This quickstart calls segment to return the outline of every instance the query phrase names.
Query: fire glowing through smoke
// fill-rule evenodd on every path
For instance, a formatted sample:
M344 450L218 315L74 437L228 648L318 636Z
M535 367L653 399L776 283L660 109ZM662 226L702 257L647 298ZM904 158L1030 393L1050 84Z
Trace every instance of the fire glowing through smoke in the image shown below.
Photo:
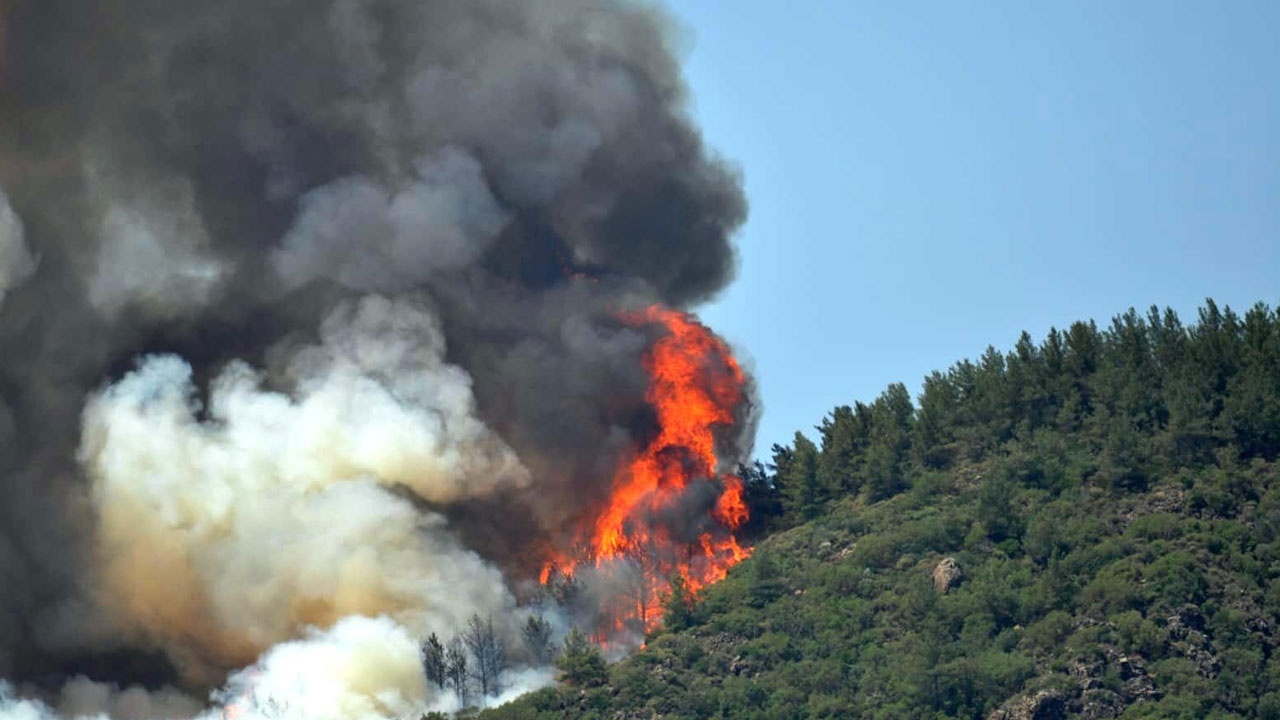
M585 565L608 573L620 569L633 574L628 592L622 593L612 607L602 608L601 637L624 629L653 629L661 620L660 608L671 579L680 576L691 593L724 577L729 568L749 555L732 534L748 519L741 479L720 472L716 449L716 430L733 425L735 410L743 399L744 373L725 343L690 315L654 305L642 311L623 314L622 319L633 326L658 325L663 333L643 359L651 381L645 398L656 413L658 435L624 461L615 476L607 504L584 526L577 556L556 558L545 566L540 580L546 584L556 572L569 576ZM691 504L704 515L693 533L680 538L664 520ZM694 493L700 482L715 490L714 501L698 507Z
M220 0L0 0L0 614L0 720L92 717L311 720L383 720L488 703L554 681L547 654L576 625L623 650L655 623L673 577L695 592L747 554L734 538L747 513L735 464L749 457L756 410L753 382L723 343L686 311L715 296L734 279L736 234L749 214L742 174L708 145L690 110L680 51L685 36L659 2L561 0ZM452 649L476 619L509 651L490 683L459 672L451 685L425 675L421 644L434 635ZM503 653L456 650L472 670ZM532 583L545 564L573 582Z

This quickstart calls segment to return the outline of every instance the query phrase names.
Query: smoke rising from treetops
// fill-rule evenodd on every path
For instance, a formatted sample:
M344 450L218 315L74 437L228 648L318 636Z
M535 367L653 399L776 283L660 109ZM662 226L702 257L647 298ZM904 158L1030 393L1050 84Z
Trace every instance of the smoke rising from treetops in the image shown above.
M733 275L731 236L747 213L739 176L705 147L687 112L674 31L665 15L648 4L618 0L305 0L201 2L165 0L4 0L0 5L0 581L0 677L39 691L59 684L64 706L150 718L95 681L206 689L283 642L331 642L308 627L350 629L349 616L379 616L410 636L460 626L471 613L514 613L513 584L536 570L536 553L567 539L572 522L604 496L619 455L653 434L641 356L651 338L618 320L617 311L656 302L684 309L713 296ZM748 407L738 437L724 439L741 456L751 437ZM36 706L0 700L0 717Z

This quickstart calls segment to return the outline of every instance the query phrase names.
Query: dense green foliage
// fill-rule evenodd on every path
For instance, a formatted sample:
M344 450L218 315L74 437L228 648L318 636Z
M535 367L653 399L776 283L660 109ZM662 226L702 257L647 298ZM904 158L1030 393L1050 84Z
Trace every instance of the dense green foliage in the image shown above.
M575 627L566 637L563 644L563 651L558 658L556 664L561 673L561 680L569 685L581 687L595 687L604 684L608 678L607 667L600 649L589 641L585 633Z
M743 469L759 541L754 556L698 598L667 603L671 629L653 636L643 652L610 668L602 686L547 688L482 718L908 718L969 717L1280 718L1280 659L1273 656L1280 618L1280 314L1260 304L1240 317L1209 302L1194 326L1184 327L1172 312L1126 313L1104 330L1079 322L1035 345L1025 333L1008 354L993 350L928 377L915 405L903 385L894 385L872 403L838 407L820 424L816 443L802 435L772 450L771 464Z

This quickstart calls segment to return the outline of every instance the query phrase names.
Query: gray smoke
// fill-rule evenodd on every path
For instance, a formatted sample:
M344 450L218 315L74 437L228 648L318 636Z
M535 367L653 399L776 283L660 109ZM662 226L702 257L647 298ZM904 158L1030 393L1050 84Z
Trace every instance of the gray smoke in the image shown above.
M329 278L355 290L403 291L429 282L433 277L474 264L509 218L494 198L477 161L458 148L445 148L435 157L417 162L412 178L394 192L367 178L344 178L311 191L301 198L298 218L271 259L287 287L294 288L320 278Z
M384 615L415 634L512 606L509 583L537 571L531 564L603 496L620 455L652 435L641 358L652 337L617 320L616 311L655 302L686 308L712 297L734 274L730 237L747 213L739 176L707 150L689 119L671 23L651 5L623 0L0 0L0 588L0 675L39 685L73 677L206 688L268 647L349 615Z
M35 262L26 248L22 221L13 210L4 192L0 188L0 305L2 305L6 294L26 280L35 271Z

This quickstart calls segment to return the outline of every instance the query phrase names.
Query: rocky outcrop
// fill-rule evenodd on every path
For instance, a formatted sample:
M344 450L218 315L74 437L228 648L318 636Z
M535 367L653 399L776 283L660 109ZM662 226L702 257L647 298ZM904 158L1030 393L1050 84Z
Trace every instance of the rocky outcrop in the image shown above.
M952 588L958 586L963 579L963 572L954 558L948 557L940 561L933 571L932 578L934 588L940 593L945 594Z
M1143 658L1137 655L1124 653L1115 646L1102 645L1100 654L1078 659L1068 664L1064 681L1052 689L1025 693L1011 698L990 714L986 720L1056 720L1072 717L1094 720L1120 717L1132 703L1158 700L1161 696Z
M989 714L987 720L1064 720L1067 716L1067 704L1058 692L1050 690L1042 690L1033 694L1016 697L1006 702L999 708Z

